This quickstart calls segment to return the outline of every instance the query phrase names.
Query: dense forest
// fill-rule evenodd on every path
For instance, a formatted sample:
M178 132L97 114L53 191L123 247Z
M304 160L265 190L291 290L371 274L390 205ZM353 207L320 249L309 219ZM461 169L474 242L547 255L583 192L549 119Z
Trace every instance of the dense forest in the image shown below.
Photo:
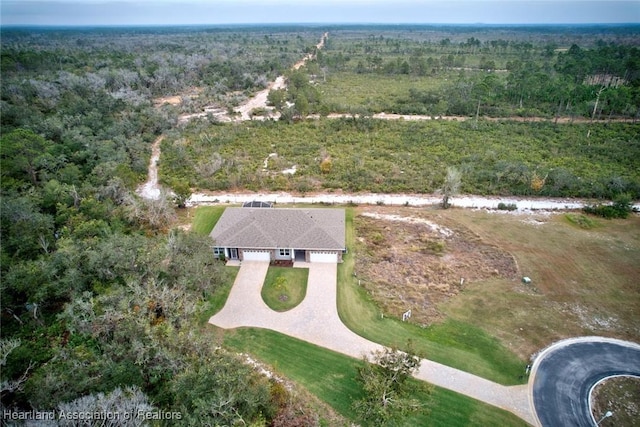
M329 38L326 49L320 52L314 74L320 74L330 88L333 79L345 81L339 85L343 94L359 75L370 83L368 97L360 102L344 97L329 96L326 100L328 110L348 112L357 106L372 112L390 112L406 114L451 115L466 116L480 114L494 117L527 116L572 116L601 118L622 117L638 117L640 101L640 47L637 39L626 40L623 35L603 34L587 47L576 43L585 40L565 38L563 34L527 32L527 28L512 32L495 32L470 29L466 36L458 34L447 37L446 33L416 30L407 34L358 32ZM391 96L376 97L376 92L382 84L396 86L401 92ZM393 81L397 79L413 79L413 87L401 88ZM367 75L382 77L378 82ZM380 88L386 95L388 89ZM437 39L434 32L443 38Z
M175 213L171 200L141 200L133 191L146 174L151 140L177 123L177 111L154 107L154 98L200 88L203 96L235 104L271 80L303 55L307 45L311 45L311 32L272 30L127 29L69 30L2 29L1 171L2 175L1 223L2 357L2 407L19 410L114 411L138 410L179 411L184 425L254 423L258 425L299 418L285 388L263 376L198 330L214 297L230 276L210 255L209 238L170 229ZM201 391L215 383L216 395ZM184 111L199 107L184 105Z
M184 182L193 189L284 189L305 192L321 189L432 192L441 185L447 165L459 165L464 174L463 191L490 194L515 194L609 198L625 192L640 198L640 137L636 123L617 123L618 119L636 120L640 113L640 30L637 26L604 28L514 28L332 27L324 50L298 72L286 71L306 54L313 52L323 28L273 27L204 28L2 29L0 118L2 339L0 349L2 407L20 410L123 410L130 408L181 412L183 425L317 425L318 417L277 381L265 378L200 329L233 277L210 254L210 239L172 227L178 211L171 197L146 201L134 192L146 175L151 142L164 133L161 177L165 183ZM281 74L286 74L290 89L269 94L272 106L283 113L280 121L223 124L209 117L178 127L178 117L214 105L230 111ZM391 122L371 119L376 112L466 116L470 120L454 122ZM594 123L556 124L554 117L596 119ZM310 114L346 113L347 117L335 119L305 119ZM545 123L515 123L507 118L541 116ZM157 98L180 95L180 105L162 105ZM296 165L296 175L279 173ZM202 393L215 383L216 393Z

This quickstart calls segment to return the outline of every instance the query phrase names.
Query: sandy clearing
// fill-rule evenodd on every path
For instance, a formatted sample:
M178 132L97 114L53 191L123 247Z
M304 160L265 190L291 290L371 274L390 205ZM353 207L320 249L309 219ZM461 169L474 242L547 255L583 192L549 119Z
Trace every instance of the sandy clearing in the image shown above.
M403 216L392 214L383 214L372 212L364 212L359 215L366 217L388 221L397 222L403 222L421 224L425 225L431 230L438 233L445 237L449 237L453 235L453 231L445 227L439 225L431 221L427 220L423 218L419 218L410 216Z

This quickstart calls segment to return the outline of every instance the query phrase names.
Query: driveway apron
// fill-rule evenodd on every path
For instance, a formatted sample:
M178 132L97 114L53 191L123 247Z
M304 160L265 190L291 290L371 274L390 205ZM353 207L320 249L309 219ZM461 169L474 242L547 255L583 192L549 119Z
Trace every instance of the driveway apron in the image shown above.
M352 357L360 358L384 347L368 340L354 333L343 324L337 313L337 263L310 263L306 296L301 304L289 311L280 313L272 310L262 301L261 290L269 266L269 262L246 261L241 264L240 270L223 309L209 319L209 323L225 329L241 327L254 327L270 329ZM526 385L506 387L468 373L438 363L423 359L415 377L441 387L449 389L514 413L531 424L537 424L530 405L529 390Z

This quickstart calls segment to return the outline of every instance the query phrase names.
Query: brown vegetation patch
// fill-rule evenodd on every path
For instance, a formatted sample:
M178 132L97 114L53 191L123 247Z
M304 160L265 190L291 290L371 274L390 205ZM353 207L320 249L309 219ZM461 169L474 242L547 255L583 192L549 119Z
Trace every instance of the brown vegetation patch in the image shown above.
M593 414L596 420L601 420L608 411L612 411L613 415L603 420L600 425L603 426L637 426L637 423L640 418L640 378L634 377L615 377L606 380L599 384L594 390L592 395L593 407Z
M467 285L492 278L516 279L518 271L517 264L510 254L484 241L469 229L435 213L422 209L402 208L368 207L359 210L354 221L358 238L358 254L355 272L385 314L400 317L408 309L412 309L412 321L422 324L429 324L443 317L437 305L460 293Z

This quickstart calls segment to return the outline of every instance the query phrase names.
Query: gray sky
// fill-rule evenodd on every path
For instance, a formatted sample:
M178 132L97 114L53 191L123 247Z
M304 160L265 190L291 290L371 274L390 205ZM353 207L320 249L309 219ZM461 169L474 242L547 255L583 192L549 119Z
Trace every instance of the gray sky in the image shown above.
M483 23L487 24L584 23L640 23L640 0L395 0L157 0L0 0L1 25L153 25L176 24L231 24L254 23L459 23L464 24Z

